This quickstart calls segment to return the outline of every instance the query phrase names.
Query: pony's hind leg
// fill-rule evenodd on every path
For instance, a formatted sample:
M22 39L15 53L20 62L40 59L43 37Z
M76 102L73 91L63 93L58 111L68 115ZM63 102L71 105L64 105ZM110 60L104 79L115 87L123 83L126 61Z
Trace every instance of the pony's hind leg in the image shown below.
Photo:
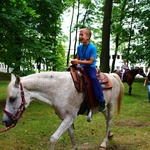
M77 149L74 135L74 124L72 124L68 129L68 133L72 143L72 146L73 150L76 150Z
M113 134L110 129L111 129L112 118L114 113L114 106L116 105L112 104L108 104L106 111L103 112L104 115L106 120L106 133L102 143L100 146L100 149L106 149L106 144L108 140L108 138L112 137L113 135Z

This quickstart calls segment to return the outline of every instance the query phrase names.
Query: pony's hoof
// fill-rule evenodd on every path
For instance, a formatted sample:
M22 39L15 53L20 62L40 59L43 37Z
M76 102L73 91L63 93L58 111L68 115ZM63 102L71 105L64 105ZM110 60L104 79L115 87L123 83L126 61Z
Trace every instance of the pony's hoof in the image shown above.
M91 122L92 120L92 118L88 118L87 121L87 122Z
M113 133L110 133L108 136L109 139L112 139L113 137Z

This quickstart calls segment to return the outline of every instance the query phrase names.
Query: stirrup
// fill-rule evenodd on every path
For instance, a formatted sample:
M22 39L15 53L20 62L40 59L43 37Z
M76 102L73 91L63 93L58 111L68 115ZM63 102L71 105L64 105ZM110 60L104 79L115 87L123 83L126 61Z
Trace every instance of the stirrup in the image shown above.
M87 122L91 122L92 120L92 110L91 108L88 114Z

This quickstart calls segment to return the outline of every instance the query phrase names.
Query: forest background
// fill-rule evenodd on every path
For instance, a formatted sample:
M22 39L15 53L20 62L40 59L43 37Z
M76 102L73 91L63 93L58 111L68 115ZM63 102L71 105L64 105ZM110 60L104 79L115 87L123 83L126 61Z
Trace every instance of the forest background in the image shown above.
M8 68L13 68L13 73L21 75L25 75L33 73L35 71L34 64L37 64L39 72L41 70L40 65L43 64L46 66L46 70L63 71L70 65L70 59L75 57L76 49L78 42L78 32L81 27L90 27L93 33L92 41L97 47L98 53L98 57L100 60L100 69L104 72L109 72L110 65L113 71L117 54L119 52L132 64L141 63L145 63L149 68L150 64L150 29L149 31L150 23L150 18L149 20L150 12L149 10L150 6L149 0L75 0L6 0L8 1L0 0L0 62L4 63ZM69 35L63 32L62 25L65 22L64 13L69 15L71 19L66 22L69 27ZM109 64L110 41L115 45L114 52L114 58L112 64ZM74 50L73 48L74 54L71 56L71 44L73 44ZM68 47L64 44L68 41Z

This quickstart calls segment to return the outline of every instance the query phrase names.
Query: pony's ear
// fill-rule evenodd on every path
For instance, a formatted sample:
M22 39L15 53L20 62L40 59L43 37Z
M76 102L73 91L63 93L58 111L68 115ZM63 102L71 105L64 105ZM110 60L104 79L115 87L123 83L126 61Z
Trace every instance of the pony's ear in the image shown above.
M20 78L17 74L16 76L13 74L11 74L11 81L15 80L15 86L18 87L20 82Z
M13 74L11 74L11 81L16 79L16 76Z
M16 77L15 86L17 86L18 87L20 82L20 78L17 74Z

